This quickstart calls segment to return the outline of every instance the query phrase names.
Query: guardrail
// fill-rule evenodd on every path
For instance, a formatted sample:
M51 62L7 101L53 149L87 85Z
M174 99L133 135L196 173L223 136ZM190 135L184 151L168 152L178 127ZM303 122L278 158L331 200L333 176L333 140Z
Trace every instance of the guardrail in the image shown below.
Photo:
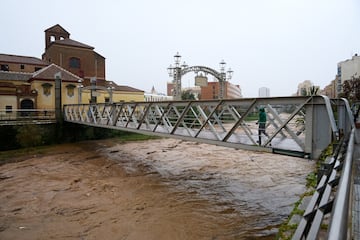
M331 213L329 227L327 231L327 238L332 240L347 239L348 230L349 208L351 180L351 170L354 148L355 128L353 128L347 139L343 140L334 153L332 157L327 158L326 163L322 166L325 168L314 193L293 236L292 240L313 240L318 239L319 234L322 226L326 225L324 221L326 215Z
M349 209L350 193L352 170L351 171L353 160L355 136L355 128L353 128L349 140L345 158L343 170L333 208L330 226L328 233L328 239L331 240L343 239L347 239L348 227L349 213Z
M56 122L55 113L55 109L11 109L13 110L5 109L0 109L0 126L8 125L12 125L35 124L45 124L52 123Z

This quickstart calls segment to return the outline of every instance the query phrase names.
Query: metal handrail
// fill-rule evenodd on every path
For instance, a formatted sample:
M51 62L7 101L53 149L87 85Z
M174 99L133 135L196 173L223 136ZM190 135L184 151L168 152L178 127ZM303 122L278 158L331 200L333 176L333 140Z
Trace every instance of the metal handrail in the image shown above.
M349 140L345 158L345 162L339 184L333 208L331 220L330 225L328 232L328 239L330 240L347 239L348 227L349 211L349 207L351 179L351 171L353 159L354 148L355 128L353 128L351 132L350 138Z
M35 123L48 123L55 122L55 110L53 109L0 109L0 125L14 125L30 123L32 124Z

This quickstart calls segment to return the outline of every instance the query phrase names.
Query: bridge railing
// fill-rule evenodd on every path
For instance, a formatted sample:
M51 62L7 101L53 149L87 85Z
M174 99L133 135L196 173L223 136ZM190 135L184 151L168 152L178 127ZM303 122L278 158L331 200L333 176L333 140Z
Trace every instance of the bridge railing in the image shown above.
M323 174L320 179L313 195L303 215L293 236L292 240L300 240L304 239L309 240L314 240L318 239L320 233L326 221L330 221L329 227L324 237L331 240L346 239L352 239L348 236L349 230L348 226L350 207L350 193L352 170L352 165L354 150L355 128L353 128L350 134L345 137L332 156L327 158Z
M322 96L304 97L253 98L243 99L197 101L140 102L124 102L109 104L77 104L64 106L64 120L71 122L100 127L116 129L154 135L179 138L194 141L199 141L219 145L254 150L272 151L280 153L284 152L301 156L307 156L311 158L317 158L328 144L339 137L338 122L346 122L346 119L341 121L335 120L332 104L338 104L341 110L344 106L343 101L333 102ZM263 135L259 136L257 121L259 108L265 108L268 119L266 126L267 136Z
M53 109L0 109L0 125L11 125L34 124L41 124L52 123L56 121L55 118L55 110Z
M348 227L350 203L350 192L352 171L354 150L355 136L355 128L353 128L348 144L342 172L334 204L332 214L328 236L328 240L347 239L351 239L348 235L349 229Z

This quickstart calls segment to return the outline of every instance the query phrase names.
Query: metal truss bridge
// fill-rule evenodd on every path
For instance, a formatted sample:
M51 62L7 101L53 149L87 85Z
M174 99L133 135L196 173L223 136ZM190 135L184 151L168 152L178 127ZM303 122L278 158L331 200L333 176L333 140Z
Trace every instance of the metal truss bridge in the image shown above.
M242 149L263 151L287 154L317 159L325 148L332 142L339 139L343 134L350 132L354 124L351 109L346 99L330 99L324 96L304 97L251 98L243 99L194 101L139 102L123 102L108 104L85 104L65 105L63 109L64 121L98 127L115 129L151 135L176 138ZM265 108L267 116L266 132L268 136L261 135L261 140L259 145L259 135L257 121L259 108Z

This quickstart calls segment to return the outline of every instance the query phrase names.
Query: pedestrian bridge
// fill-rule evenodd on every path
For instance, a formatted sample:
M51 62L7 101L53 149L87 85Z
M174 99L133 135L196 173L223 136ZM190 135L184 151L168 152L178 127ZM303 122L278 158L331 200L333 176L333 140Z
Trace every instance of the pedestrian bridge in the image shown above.
M327 239L360 239L359 221L360 215L360 161L359 140L356 133L353 114L346 99L330 99L324 96L303 97L251 98L243 99L196 101L136 102L126 102L99 104L86 104L64 105L62 115L59 108L54 111L47 110L25 111L18 114L14 111L0 111L0 125L31 124L46 124L61 120L73 123L98 127L107 128L165 137L170 137L248 150L257 150L318 159L323 150L331 143L338 143L333 154L326 159L322 173L318 173L318 184L291 239L297 240L310 239L318 239L320 233L328 224ZM259 108L265 108L267 116L266 132L267 136L259 136L257 121ZM263 139L258 145L259 137Z
M263 151L287 154L317 159L325 148L332 142L339 139L343 134L350 132L354 124L352 113L346 99L330 99L324 96L310 96L304 97L251 98L224 100L147 102L127 102L96 104L85 104L65 105L63 109L64 121L97 127L115 129L151 135L176 138L242 149ZM257 123L258 109L265 108L267 119L266 131L269 136L259 136ZM257 143L261 137L261 146Z

